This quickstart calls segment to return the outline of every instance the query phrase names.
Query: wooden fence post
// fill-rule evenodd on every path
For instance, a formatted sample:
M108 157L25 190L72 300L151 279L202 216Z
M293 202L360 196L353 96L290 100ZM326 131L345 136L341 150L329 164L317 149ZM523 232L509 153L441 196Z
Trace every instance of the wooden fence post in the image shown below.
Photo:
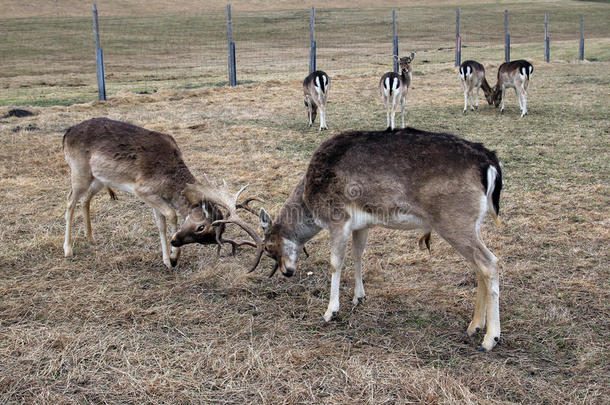
M545 40L545 49L544 53L545 61L548 63L550 60L550 39L548 33L549 14L546 11L545 16L544 34Z
M316 70L316 51L317 45L315 39L315 9L316 8L312 7L310 13L310 57L309 72L312 73Z
M508 10L505 10L504 16L505 36L505 62L510 62L510 36L508 28L509 23Z
M399 64L398 60L399 56L398 43L397 29L396 20L396 10L392 10L393 32L393 37L392 35L393 41L393 66L394 72L398 72L399 68Z
M580 19L580 45L578 49L578 59L583 60L585 60L585 16L581 14Z
M457 8L456 17L456 47L455 66L460 66L461 62L461 48L462 42L461 44L460 26L461 12L461 8Z
M228 50L228 82L229 86L236 86L236 77L235 54L235 45L232 39L232 26L231 5L227 4L226 8L227 16L227 28Z
M105 78L103 56L103 51L100 44L99 28L98 19L98 13L96 4L92 4L93 20L93 24L96 52L97 79L98 85L98 99L104 101L106 100Z

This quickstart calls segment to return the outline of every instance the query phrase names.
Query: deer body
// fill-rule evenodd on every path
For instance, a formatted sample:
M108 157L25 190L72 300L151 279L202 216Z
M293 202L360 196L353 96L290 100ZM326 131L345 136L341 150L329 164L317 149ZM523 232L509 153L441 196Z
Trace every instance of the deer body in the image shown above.
M402 121L402 128L405 128L404 113L405 112L406 98L412 79L412 68L411 64L415 56L412 52L410 56L401 58L399 64L401 73L387 72L381 77L379 85L382 101L386 107L387 125L387 129L391 130L395 130L395 115L400 104Z
M317 110L320 109L320 132L324 129L328 129L326 122L325 108L330 88L330 78L324 71L315 71L304 79L303 85L304 91L304 102L308 110L309 127L312 126L317 114Z
M493 102L492 96L493 92L485 77L485 70L482 64L472 60L467 60L461 64L459 69L461 81L464 93L464 114L467 110L468 102L470 102L471 109L473 110L478 107L479 91L482 87L485 96L490 106ZM476 99L473 101L473 93L476 88Z
M102 118L96 118L81 123L68 129L63 138L63 146L66 160L71 168L71 189L67 201L64 253L66 257L73 256L72 239L71 235L74 210L78 202L83 199L82 207L86 236L90 243L94 243L91 227L90 212L90 202L93 196L103 188L123 190L137 196L152 207L155 221L159 231L164 263L167 267L176 266L180 253L180 245L187 243L218 243L223 229L212 227L212 221L224 218L215 206L195 205L188 203L183 193L185 186L197 182L184 162L179 148L171 136L149 130L126 123ZM186 218L180 233L173 236L171 251L168 244L167 229L173 234L177 228L177 211Z
M496 108L501 104L501 111L503 114L505 107L505 92L506 88L514 88L521 111L521 117L527 114L527 89L531 75L533 72L533 67L531 63L525 60L517 60L504 63L498 68L497 83L495 87L493 97Z
M322 229L329 230L331 247L330 265L332 270L330 300L323 318L328 322L339 309L339 285L346 249L351 236L355 269L354 306L365 296L362 280L362 258L370 228L377 226L394 229L421 229L427 234L433 229L446 240L474 266L478 279L477 294L474 315L467 332L471 335L487 326L487 331L482 346L485 351L493 348L500 336L498 275L496 267L497 259L485 246L480 236L480 225L487 211L496 219L501 187L501 169L496 155L479 144L472 143L452 135L431 133L409 128L393 132L349 132L332 137L322 144L313 154L306 174L286 202L274 222L263 209L260 214L260 221L265 233L265 253L275 259L283 274L289 276L295 272L297 260L305 242Z

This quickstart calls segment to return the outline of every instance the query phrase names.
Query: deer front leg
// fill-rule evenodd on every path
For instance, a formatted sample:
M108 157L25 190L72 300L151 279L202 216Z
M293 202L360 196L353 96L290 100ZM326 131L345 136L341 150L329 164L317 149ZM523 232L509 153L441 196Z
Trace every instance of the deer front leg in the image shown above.
M335 316L339 309L340 304L339 300L340 284L341 272L348 240L348 235L342 229L331 233L331 256L330 260L332 269L331 282L330 297L328 307L323 317L326 322L330 321Z
M502 85L501 92L501 101L502 99L501 106L501 113L503 113L505 108L505 87L506 86Z
M355 279L353 303L354 306L358 305L365 297L365 293L362 280L362 258L365 248L369 232L368 228L363 229L352 232L352 255L354 262L354 275Z
M479 93L480 87L477 87L476 90L475 108L476 109L478 109L479 103Z
M404 118L405 113L406 97L402 97L401 102L401 109L402 125L403 130L405 127L405 116Z
M160 239L163 259L163 263L169 268L173 267L170 260L170 256L167 238L166 219L161 212L153 208L153 212L156 224L158 228Z
M486 319L487 329L480 350L485 351L489 351L496 345L499 340L501 331L499 312L499 279L498 272L496 267L497 263L497 258L487 249L483 246L475 254L474 259L480 273L485 284L487 292L486 297Z

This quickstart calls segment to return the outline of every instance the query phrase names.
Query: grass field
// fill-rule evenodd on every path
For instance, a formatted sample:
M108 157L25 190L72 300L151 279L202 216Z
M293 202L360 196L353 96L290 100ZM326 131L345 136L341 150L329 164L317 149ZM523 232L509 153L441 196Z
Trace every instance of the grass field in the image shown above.
M69 173L60 144L64 131L74 124L98 115L121 120L174 135L194 175L226 179L233 189L250 182L248 194L263 197L266 209L275 215L305 170L311 153L325 138L348 129L384 129L386 116L376 89L380 75L389 69L377 44L359 46L361 54L350 63L328 60L333 81L328 109L328 133L307 129L301 84L307 64L286 59L269 77L258 67L243 78L251 82L234 88L220 86L224 73L151 60L146 68L128 68L144 57L124 58L124 72L114 71L107 102L74 103L95 98L94 75L76 55L70 65L54 50L42 55L46 63L36 64L32 57L13 50L19 36L10 36L0 46L4 58L0 67L0 117L16 106L34 111L33 118L0 118L0 191L2 198L0 265L0 403L15 403L569 403L610 403L610 260L609 101L610 75L609 31L587 41L588 61L575 63L575 48L557 48L555 62L543 63L539 43L522 42L513 49L513 58L528 57L536 67L528 92L528 116L520 120L515 94L510 92L505 115L486 105L462 115L463 98L455 66L441 55L422 63L430 39L422 32L407 106L409 126L430 130L452 132L496 150L504 166L504 187L501 202L502 229L486 219L482 237L500 260L502 341L490 354L476 352L481 337L468 339L464 332L473 313L476 277L465 261L437 235L432 236L432 255L417 250L418 233L374 229L364 259L365 304L352 309L353 272L350 258L345 266L338 319L327 324L320 320L328 301L330 283L328 235L323 232L308 244L309 255L293 278L265 278L273 263L267 258L253 275L244 274L254 252L244 248L233 258L226 247L219 259L212 247L186 246L178 268L169 272L162 264L157 232L150 210L135 198L121 192L116 203L101 195L92 203L95 246L86 244L80 214L76 216L74 258L62 258L65 200L69 186ZM40 18L34 13L3 16L1 27L25 21L41 30L49 18L84 20L74 35L89 35L88 5L83 14L54 9ZM608 22L609 4L560 1L551 4L566 16L570 7ZM503 46L494 42L476 51L493 85ZM428 7L421 2L402 8L415 20L443 7L436 2ZM544 9L550 2L521 2L508 4L518 13ZM152 1L150 18L168 22L179 17L164 15L161 2ZM66 33L55 46L69 54L78 41ZM463 5L472 12L506 8L508 3L489 2L487 9ZM387 18L392 8L368 11ZM286 2L280 14L289 14L294 2ZM250 2L251 8L266 7L268 2ZM140 90L155 88L155 94L135 94ZM451 1L448 15L460 4ZM375 60L365 65L366 54Z

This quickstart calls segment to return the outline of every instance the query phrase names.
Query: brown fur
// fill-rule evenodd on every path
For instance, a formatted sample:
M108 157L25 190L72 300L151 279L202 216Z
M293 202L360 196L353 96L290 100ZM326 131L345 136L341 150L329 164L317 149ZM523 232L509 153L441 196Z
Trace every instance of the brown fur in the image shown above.
M305 78L303 82L304 98L304 103L308 110L309 127L311 127L316 118L318 109L320 110L320 131L324 129L328 129L326 123L326 106L331 84L329 76L324 71L314 71ZM320 87L316 85L316 77L320 83ZM320 94L315 88L319 87Z
M467 109L467 99L470 99L472 109L478 107L478 89L481 88L489 105L493 104L493 90L490 86L485 77L485 70L483 65L478 62L471 60L467 60L461 64L459 70L465 97L464 113ZM476 104L475 106L472 99L475 89L477 92L477 97ZM468 68L470 68L471 73L470 77L466 75Z

